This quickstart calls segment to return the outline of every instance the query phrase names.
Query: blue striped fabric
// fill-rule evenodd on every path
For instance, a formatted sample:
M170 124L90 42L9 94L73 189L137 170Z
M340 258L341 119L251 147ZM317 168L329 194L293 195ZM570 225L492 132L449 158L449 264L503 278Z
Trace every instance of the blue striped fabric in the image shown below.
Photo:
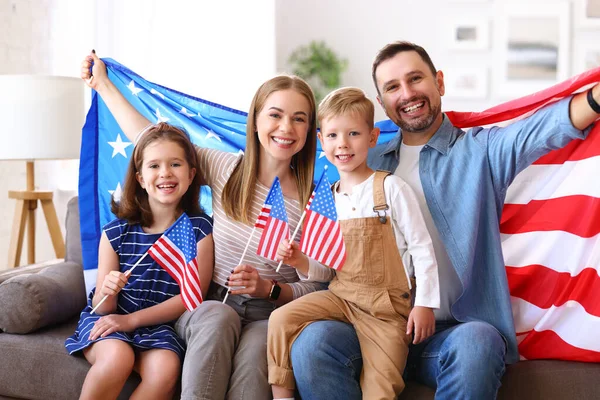
M129 314L153 306L180 294L180 289L176 281L160 266L151 257L146 255L144 259L133 271L126 285L118 295L117 314ZM103 230L106 234L113 248L119 257L121 272L125 272L135 264L139 258L144 256L152 244L161 237L162 233L153 234L145 233L139 224L129 225L126 220L116 219L104 226ZM130 333L117 332L95 340L112 339L117 339L125 341L140 349L148 349L157 348L166 349L176 352L182 360L185 349L184 341L177 336L172 325L168 323L155 326L141 327ZM90 292L87 306L82 312L75 333L65 341L65 346L68 352L72 354L89 346L93 342L89 340L89 334L94 324L102 315L91 315L91 300L94 294L95 289ZM190 216L197 242L212 232L212 219L206 215Z

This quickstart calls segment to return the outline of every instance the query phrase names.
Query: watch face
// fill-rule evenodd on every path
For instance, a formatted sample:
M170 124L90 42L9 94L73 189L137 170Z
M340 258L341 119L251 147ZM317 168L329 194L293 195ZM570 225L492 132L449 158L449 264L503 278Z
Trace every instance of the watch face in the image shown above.
M281 288L278 284L274 284L270 297L271 300L277 300L279 297L281 292Z

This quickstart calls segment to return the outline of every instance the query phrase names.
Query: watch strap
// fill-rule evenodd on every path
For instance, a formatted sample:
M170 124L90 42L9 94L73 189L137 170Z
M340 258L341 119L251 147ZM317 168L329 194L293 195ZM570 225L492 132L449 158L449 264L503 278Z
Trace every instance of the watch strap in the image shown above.
M587 99L588 103L592 109L595 113L600 114L600 104L594 99L592 89L589 89L587 92Z

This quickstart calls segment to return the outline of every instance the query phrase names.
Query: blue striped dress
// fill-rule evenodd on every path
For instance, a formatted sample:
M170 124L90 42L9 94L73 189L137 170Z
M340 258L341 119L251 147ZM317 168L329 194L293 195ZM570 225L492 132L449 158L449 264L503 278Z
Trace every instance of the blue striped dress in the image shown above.
M182 361L185 351L185 342L176 334L172 323L137 328L132 332L116 332L94 341L89 341L89 334L94 324L102 315L90 315L92 300L95 288L89 294L87 307L82 311L75 333L64 342L69 355L79 351L96 341L107 339L118 339L128 342L136 348L141 350L158 348L175 351ZM148 255L143 261L134 269L125 287L118 293L117 314L127 314L153 306L180 294L180 288L176 281L159 265ZM127 221L122 219L115 219L104 226L103 230L119 258L121 272L126 272L143 256L154 242L161 237L162 233L153 234L145 233L139 224L129 225ZM190 216L197 242L212 232L212 219L204 214L197 216Z

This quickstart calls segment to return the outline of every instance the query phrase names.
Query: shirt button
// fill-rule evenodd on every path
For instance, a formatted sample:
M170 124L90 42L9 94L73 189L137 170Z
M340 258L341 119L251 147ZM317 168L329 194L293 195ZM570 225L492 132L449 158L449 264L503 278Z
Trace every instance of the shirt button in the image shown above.
M355 211L356 210L355 207L352 207L352 211Z
M410 293L404 292L402 295L402 296L404 299L408 299L410 295L408 294Z

